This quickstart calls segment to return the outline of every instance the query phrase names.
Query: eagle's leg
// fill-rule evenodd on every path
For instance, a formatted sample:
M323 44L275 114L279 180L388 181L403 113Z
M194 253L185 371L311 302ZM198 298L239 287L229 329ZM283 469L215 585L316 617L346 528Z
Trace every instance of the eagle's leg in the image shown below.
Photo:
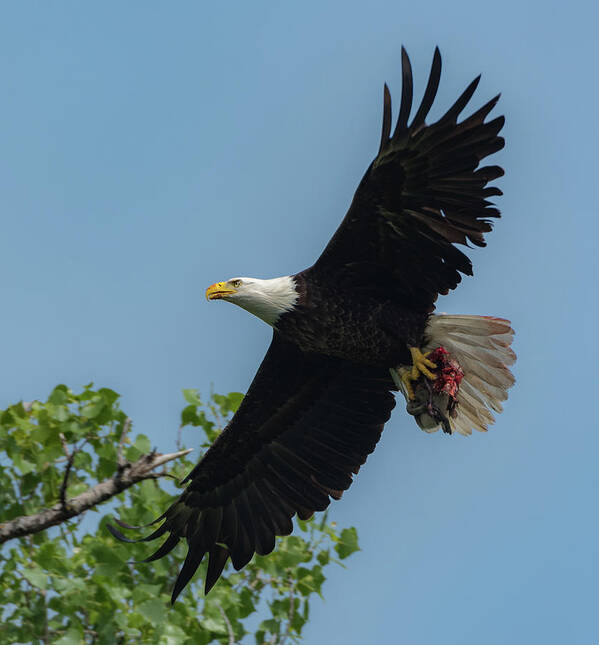
M405 387L409 401L415 398L412 382L418 380L421 374L433 381L437 376L429 370L434 369L438 366L427 358L431 352L424 353L417 347L410 346L409 348L412 359L412 368L401 367L399 371L400 378Z
M427 358L433 352L422 353L419 348L410 346L409 349L411 354L413 366L412 367L412 380L417 380L420 376L421 373L430 380L434 380L437 376L427 368L436 369L437 365Z
M408 400L413 401L415 397L414 391L412 385L412 369L407 367L403 367L398 368L397 372L405 390Z

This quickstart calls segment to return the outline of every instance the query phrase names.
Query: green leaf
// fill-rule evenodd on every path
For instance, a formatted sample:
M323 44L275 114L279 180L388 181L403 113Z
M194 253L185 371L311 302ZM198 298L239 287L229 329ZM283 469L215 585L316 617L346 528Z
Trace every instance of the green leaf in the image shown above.
M280 621L273 619L263 620L260 626L261 631L266 631L272 634L280 634L280 630L281 626Z
M80 451L75 454L73 461L73 465L75 469L81 469L90 472L92 464L92 458L90 454L84 451Z
M317 565L310 570L303 567L299 567L296 574L297 578L297 588L303 596L308 596L314 592L319 593L322 585L325 579L322 573L321 567Z
M46 409L50 417L56 421L61 423L66 421L69 417L69 413L68 408L64 405L60 405L48 404Z
M344 559L359 550L357 531L355 527L351 527L342 530L339 542L335 545L335 549L340 559Z
M160 594L161 585L142 584L138 584L135 588L132 593L132 597L135 604L138 604L148 599L154 598Z
M239 595L239 605L238 610L240 618L244 618L248 616L256 610L255 605L254 599L250 590L245 587L240 590Z
M14 464L23 475L30 473L35 470L35 464L16 453L13 457Z
M324 566L329 563L330 559L330 554L328 550L323 550L318 553L317 558L318 561L321 566Z
M48 577L46 572L36 566L35 568L24 568L22 572L23 577L28 581L31 585L40 589L46 589L48 585Z
M111 389L107 388L100 388L97 393L100 394L104 400L107 406L112 406L118 400L120 395Z
M24 419L28 416L24 408L22 401L18 402L18 403L11 406L10 409L14 416L15 420L20 419Z
M201 406L202 402L198 390L194 389L183 389L182 392L184 397L187 402L195 406Z
M96 452L99 457L102 457L109 461L116 462L117 458L117 448L116 444L106 442L96 448Z
M167 608L165 602L157 598L145 601L137 607L137 611L147 619L152 625L159 625L164 622L166 618Z
M301 537L292 535L280 544L277 554L280 560L280 566L284 568L289 567L293 567L303 562L307 562L311 559L312 555L307 549L307 544Z
M47 401L55 405L65 405L68 401L68 388L64 385L59 385L54 388Z
M225 416L236 412L244 396L242 393L232 392L227 395L213 394L213 401L218 407L221 414Z
M54 641L54 645L79 645L83 642L83 635L82 631L73 626L68 629L66 633L56 640Z
M71 577L61 577L53 576L53 588L58 592L65 595L85 591L86 586L83 580Z
M96 564L95 570L97 575L111 577L123 569L125 562L120 556L120 551L109 547L109 546L98 543L93 545L91 552Z
M67 573L69 569L69 560L66 556L66 551L61 544L55 541L51 541L43 544L33 553L33 559L38 565L50 573L54 573L63 575Z
M181 425L195 425L198 420L197 409L195 405L191 404L184 408L181 414Z
M83 417L90 419L94 419L103 411L105 407L105 403L103 399L99 397L94 397L94 399L84 406L81 411Z
M116 460L108 459L101 457L98 461L98 465L96 471L96 475L100 481L112 476L115 473L117 466ZM127 456L129 459L129 451L127 451Z
M232 392L228 394L227 399L229 409L233 414L237 411L244 397L244 394L239 392Z
M181 645L187 641L188 637L185 631L181 628L171 623L166 623L163 628L159 641L159 645Z
M138 434L136 437L133 445L143 454L148 454L151 450L151 443L149 439L146 435L142 434Z

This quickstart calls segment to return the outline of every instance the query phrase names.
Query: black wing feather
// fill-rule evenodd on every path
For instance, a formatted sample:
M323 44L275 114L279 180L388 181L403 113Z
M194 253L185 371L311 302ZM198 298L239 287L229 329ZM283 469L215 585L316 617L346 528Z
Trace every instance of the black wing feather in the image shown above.
M269 554L275 546L275 536L289 534L292 529L291 517L309 518L317 510L323 510L351 485L352 477L373 450L394 406L393 385L387 370L357 365L337 359L305 354L275 333L271 346L236 415L186 479L188 487L164 515L164 522L145 540L170 533L164 543L146 561L155 560L171 551L183 537L188 543L188 554L174 588L173 601L191 578L208 551L209 559L205 583L207 593L216 582L229 558L237 571L246 565L255 553ZM127 540L118 530L110 528L116 537Z
M396 127L390 138L391 98L385 84L382 137L378 154L368 169L357 190L347 215L315 265L303 273L308 278L350 280L354 289L368 288L371 294L375 284L383 297L419 311L432 311L438 294L446 294L460 282L461 274L472 275L471 261L454 244L485 246L484 234L491 230L490 218L500 217L500 213L486 198L502 194L500 189L486 184L504 173L497 165L476 170L481 160L504 147L504 139L497 135L505 123L502 116L485 123L486 117L498 101L498 95L460 123L456 121L472 97L481 77L473 80L455 102L438 121L428 126L425 122L438 90L441 72L441 55L436 48L424 97L409 124L413 95L412 68L406 52L402 47L402 97Z
M383 103L383 121L379 153L379 155L389 138L391 129L391 118L392 114L391 109L391 98L387 83L384 84Z
M209 553L209 560L205 583L205 593L208 594L220 576L224 568L229 557L229 553L228 549L216 543L211 549Z
M413 80L411 64L405 48L402 46L402 93L400 109L396 126L393 137L395 141L407 130L407 126L413 99ZM389 110L391 107L391 101L389 98ZM388 145L387 139L384 144ZM391 113L388 118L391 119Z
M420 106L412 122L411 128L416 131L423 125L433 103L437 93L439 85L442 65L439 49L435 48L434 56L426 89Z

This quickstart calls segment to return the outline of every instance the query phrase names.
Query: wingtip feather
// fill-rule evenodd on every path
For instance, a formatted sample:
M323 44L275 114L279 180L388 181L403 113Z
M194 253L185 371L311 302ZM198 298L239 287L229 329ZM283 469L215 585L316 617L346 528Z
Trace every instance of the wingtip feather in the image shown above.
M402 133L406 130L411 109L413 97L413 79L411 63L407 52L402 45L402 91L400 109L394 133L392 139L397 140Z
M224 568L229 557L229 553L228 549L218 544L216 544L209 552L208 568L205 581L205 596L209 593L218 580Z
M411 129L417 129L423 125L433 103L437 93L439 85L442 67L442 61L440 51L436 46L434 54L428 81L421 103L413 120L411 125Z
M389 139L390 135L392 114L391 97L387 83L384 83L383 98L383 119L380 144L379 149L379 154L382 152Z

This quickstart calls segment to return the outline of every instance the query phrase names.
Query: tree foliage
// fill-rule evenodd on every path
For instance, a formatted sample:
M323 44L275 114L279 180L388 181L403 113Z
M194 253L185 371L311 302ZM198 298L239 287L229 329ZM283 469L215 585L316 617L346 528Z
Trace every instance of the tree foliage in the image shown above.
M201 592L205 563L173 608L169 602L171 588L186 551L182 543L165 558L148 564L136 563L149 555L149 545L117 543L104 526L113 514L128 524L141 525L152 521L176 498L176 484L194 465L185 455L171 463L172 484L157 472L113 497L101 510L98 506L57 526L6 541L0 552L0 586L4 603L0 619L0 643L52 643L56 645L154 643L167 645L247 642L253 632L256 643L281 643L298 640L309 615L309 600L313 593L320 594L328 565L343 560L358 549L356 529L339 530L323 516L307 522L298 521L294 535L278 539L276 550L266 557L256 556L240 573L229 568L207 598ZM136 460L153 455L147 435L129 436L130 421L119 407L118 394L108 388L94 389L91 384L78 394L61 384L54 389L46 402L18 403L0 413L0 529L16 519L52 507L69 509L69 501L101 482L117 478ZM182 449L183 429L193 447L208 448L241 401L242 394L214 395L204 404L195 390L184 390L186 405L182 412L177 448Z

